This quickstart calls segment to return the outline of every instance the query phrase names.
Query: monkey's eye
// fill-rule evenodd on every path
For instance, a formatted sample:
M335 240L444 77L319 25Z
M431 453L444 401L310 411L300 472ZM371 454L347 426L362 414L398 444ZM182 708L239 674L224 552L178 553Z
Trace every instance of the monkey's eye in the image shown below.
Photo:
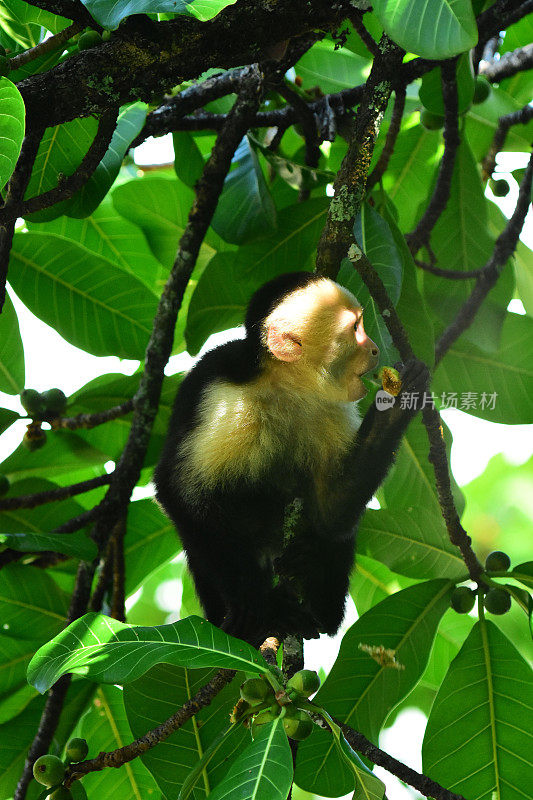
M361 309L361 310L354 324L354 330L358 330L357 329L361 322L362 322L364 309Z

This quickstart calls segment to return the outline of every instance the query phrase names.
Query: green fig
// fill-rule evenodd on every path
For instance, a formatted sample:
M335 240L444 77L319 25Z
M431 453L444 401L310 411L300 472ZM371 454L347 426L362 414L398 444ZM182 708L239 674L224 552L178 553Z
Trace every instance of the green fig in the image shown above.
M450 599L451 607L458 613L462 614L469 613L474 606L475 600L475 593L467 587L460 586L462 587L456 587L453 592Z
M66 396L63 391L57 388L53 388L42 392L41 397L44 404L47 417L54 418L62 415L65 410L67 402Z
M444 117L441 115L435 114L431 112L424 108L420 113L420 121L423 126L428 130L438 130L444 127Z
M313 727L313 722L306 712L295 708L294 713L287 713L283 719L283 726L286 734L291 738L298 741L305 739L311 734Z
M245 681L240 688L241 697L252 706L262 704L274 695L272 687L262 678L252 678Z
M81 51L85 50L90 49L97 46L102 43L102 38L100 34L96 31L92 30L88 30L83 33L79 38L78 43L78 49Z
M45 413L45 405L43 401L41 393L33 389L24 389L20 396L20 401L24 409L31 418L38 419L42 419Z
M511 604L511 597L504 589L492 588L487 593L484 599L484 606L487 611L495 615L501 615L506 613L510 610Z
M499 179L495 180L490 180L490 186L492 191L495 197L505 197L509 192L510 188L508 182L504 179Z
M505 552L499 551L493 551L487 556L485 564L486 570L491 572L500 571L506 571L510 568L511 562L510 558Z
M33 775L38 782L46 786L52 786L59 783L64 779L65 773L65 766L61 760L57 756L51 755L43 755L36 760L33 766Z
M320 678L316 672L308 669L303 669L294 674L287 682L286 690L290 693L294 691L301 696L308 697L317 691L320 685Z
M77 737L72 739L67 743L65 753L67 759L71 762L81 762L87 757L89 748L86 740L82 738Z
M479 104L484 102L489 96L491 92L491 85L487 79L483 76L477 76L475 83L473 99L473 104Z
M71 791L64 786L59 786L59 787L52 792L52 793L47 796L47 800L72 800L73 796Z

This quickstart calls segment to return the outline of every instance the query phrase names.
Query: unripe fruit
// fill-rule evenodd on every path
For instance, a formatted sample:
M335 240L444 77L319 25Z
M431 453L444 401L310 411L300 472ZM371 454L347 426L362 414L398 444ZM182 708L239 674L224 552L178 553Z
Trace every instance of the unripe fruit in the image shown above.
M298 741L305 739L311 734L313 727L313 723L308 714L304 711L297 709L295 709L294 713L286 714L283 720L283 726L286 734L291 738Z
M469 613L473 608L475 601L475 593L467 587L456 587L453 592L450 599L451 607L458 613Z
M426 129L431 130L437 130L441 129L444 125L444 117L441 115L435 114L425 109L420 112L420 122Z
M33 775L38 782L46 786L52 786L59 783L64 779L65 773L65 767L62 761L57 756L51 755L43 755L34 762L33 769Z
M47 796L47 800L72 800L73 796L70 790L63 786L59 786L59 787L52 792L52 793Z
M10 482L6 475L2 474L0 474L0 496L6 494L10 487Z
M479 104L485 101L489 96L491 92L491 85L487 79L483 76L477 76L475 83L473 99L473 104Z
M61 415L65 410L67 402L67 398L63 391L57 388L53 388L42 392L41 397L44 404L46 413L48 417L56 417Z
M90 30L83 33L80 37L78 41L78 49L81 51L85 50L90 49L102 43L102 38L98 31Z
M33 418L41 419L45 412L45 407L41 393L33 389L25 389L20 395L20 401L27 414Z
M35 424L31 424L27 426L28 428L22 439L22 444L29 452L33 452L44 446L46 442L46 433L41 428L39 423Z
M509 192L510 188L508 182L504 179L500 179L496 180L490 180L490 186L494 196L499 197L505 197Z
M507 571L511 565L511 561L509 557L505 552L499 551L494 551L488 555L485 564L486 571Z
M320 678L316 672L308 669L303 669L294 674L287 682L287 692L296 691L300 696L308 697L317 691L320 685Z
M262 704L274 695L272 688L266 681L261 678L252 678L245 681L240 688L240 696L252 706Z
M507 613L511 606L511 598L509 594L502 589L495 589L490 589L484 599L484 605L487 611L496 615L501 615Z
M70 740L67 744L65 753L68 760L74 763L82 761L87 757L89 748L86 740L82 738L77 737Z
M0 55L0 78L8 75L10 71L10 67L9 60L5 55Z
M102 34L102 41L104 42L109 42L112 36L112 31L108 30L104 30Z

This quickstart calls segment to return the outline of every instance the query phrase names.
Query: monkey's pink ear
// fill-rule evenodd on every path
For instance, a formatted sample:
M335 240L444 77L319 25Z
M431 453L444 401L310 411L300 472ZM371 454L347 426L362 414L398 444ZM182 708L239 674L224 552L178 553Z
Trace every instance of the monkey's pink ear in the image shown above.
M295 362L302 356L302 347L301 343L294 334L278 323L272 322L268 325L267 338L267 346L272 355L278 360L286 362Z

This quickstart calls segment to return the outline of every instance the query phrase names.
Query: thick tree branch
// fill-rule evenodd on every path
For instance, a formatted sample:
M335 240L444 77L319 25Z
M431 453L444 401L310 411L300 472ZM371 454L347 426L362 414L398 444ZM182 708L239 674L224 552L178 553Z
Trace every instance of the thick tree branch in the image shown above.
M470 295L461 308L453 321L442 334L436 345L436 364L440 361L452 345L459 337L472 323L482 303L489 292L495 285L507 260L511 257L516 247L531 201L531 192L533 168L533 154L532 154L521 183L517 203L514 211L506 226L496 241L494 249L490 259L483 268Z
M5 202L0 209L0 313L4 304L8 267L15 226L19 207L29 182L33 165L44 130L42 125L37 124L32 128L27 130L15 169L8 183Z
M9 61L10 70L15 70L35 59L47 53L49 53L64 46L73 36L83 29L83 26L78 23L74 23L50 38L46 39L35 46L13 57Z
M394 151L396 140L400 130L405 105L406 91L404 86L395 89L395 98L393 111L391 121L387 132L384 146L377 163L367 179L367 193L371 190L375 184L379 182L387 169L389 161Z
M334 195L332 199L325 227L318 245L316 265L317 272L335 280L342 259L346 257L350 245L353 241L353 225L363 199L369 167L382 118L390 96L396 74L401 64L404 51L395 44L384 33L380 43L380 55L375 58L355 120L352 137L348 149L334 183Z
M506 53L497 61L488 62L482 61L480 65L479 74L484 75L490 82L499 82L506 78L511 77L519 72L525 71L533 68L533 43L510 52Z
M210 704L214 698L235 676L235 671L222 669L218 671L208 684L202 688L167 720L129 744L110 752L102 752L95 758L70 766L64 785L69 786L76 780L91 772L98 771L108 767L118 768L131 761L154 747L184 725L191 717Z

